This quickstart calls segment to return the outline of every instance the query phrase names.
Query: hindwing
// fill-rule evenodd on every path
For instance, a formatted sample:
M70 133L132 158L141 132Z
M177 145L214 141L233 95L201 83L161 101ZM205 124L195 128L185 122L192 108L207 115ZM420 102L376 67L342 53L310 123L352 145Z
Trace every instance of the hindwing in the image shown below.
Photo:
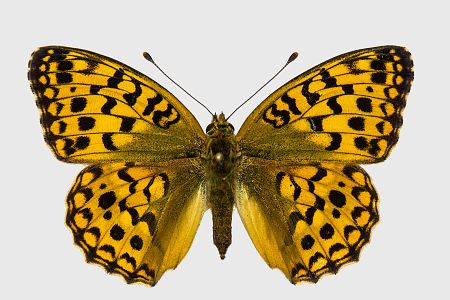
M166 270L175 268L185 255L189 249L206 206L203 170L198 159L186 159L168 164L151 165L114 163L110 164L97 164L85 168L76 179L67 198L68 208L66 221L73 233L75 241L84 251L87 261L102 265L108 272L119 274L125 278L127 282L141 282L153 285L157 282Z
M248 158L243 161L239 175L236 179L236 204L242 220L257 250L270 267L280 269L292 283L307 281L315 282L325 273L336 273L342 265L358 259L361 249L369 240L372 228L378 220L378 197L369 177L363 169L355 165L347 165L328 163L314 163L295 166L283 163L252 158Z

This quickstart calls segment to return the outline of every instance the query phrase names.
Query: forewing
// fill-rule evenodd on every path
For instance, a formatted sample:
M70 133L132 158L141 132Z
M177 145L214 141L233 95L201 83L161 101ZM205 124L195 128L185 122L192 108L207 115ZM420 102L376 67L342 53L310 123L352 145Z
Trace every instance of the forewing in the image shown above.
M257 250L270 267L280 269L293 284L305 281L315 282L325 273L336 273L342 265L358 259L362 247L368 242L372 228L378 220L377 204L379 199L367 173L358 166L327 163L293 166L283 165L252 158L244 159L240 169L241 173L236 179L236 204L242 220Z
M74 240L84 251L87 261L101 265L109 272L120 274L128 283L139 282L154 285L166 270L175 268L186 254L192 242L206 206L203 181L204 177L200 162L196 159L187 159L173 162L169 165L148 166L137 164L127 164L119 163L94 165L86 168L79 174L67 198L68 209L66 222L74 234Z
M110 161L132 161L141 162L158 161L197 155L205 136L199 124L189 111L169 92L157 83L135 70L113 59L85 50L55 46L38 48L32 55L29 65L28 77L41 113L41 123L43 127L46 141L59 159L70 162L85 162L92 163Z
M323 63L298 76L278 89L257 107L244 123L237 136L243 155L269 159L298 161L321 161L363 163L371 163L384 160L398 140L399 130L402 124L402 114L413 77L413 63L409 53L405 48L394 46L384 46L359 50L338 56Z

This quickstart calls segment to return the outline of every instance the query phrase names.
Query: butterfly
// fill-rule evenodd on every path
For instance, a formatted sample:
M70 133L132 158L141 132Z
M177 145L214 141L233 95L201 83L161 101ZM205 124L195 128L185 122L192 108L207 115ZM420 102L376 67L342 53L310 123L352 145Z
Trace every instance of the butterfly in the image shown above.
M28 77L40 111L45 140L57 158L65 162L89 164L77 177L67 197L67 211L66 222L73 234L75 242L84 252L87 261L102 265L107 272L119 274L129 283L140 282L154 286L167 269L174 269L185 256L190 247L204 212L211 208L213 223L213 240L222 259L231 243L231 218L235 206L256 250L270 267L280 269L293 284L306 281L315 282L324 274L337 272L341 266L358 259L362 247L368 243L372 229L379 219L377 194L369 176L359 165L379 162L385 160L397 142L402 121L402 114L413 78L413 63L409 52L404 47L386 46L363 49L340 55L312 68L283 85L262 102L248 117L237 134L223 114L215 115L204 132L196 119L175 96L153 80L128 66L108 57L85 50L58 46L38 48L31 56Z

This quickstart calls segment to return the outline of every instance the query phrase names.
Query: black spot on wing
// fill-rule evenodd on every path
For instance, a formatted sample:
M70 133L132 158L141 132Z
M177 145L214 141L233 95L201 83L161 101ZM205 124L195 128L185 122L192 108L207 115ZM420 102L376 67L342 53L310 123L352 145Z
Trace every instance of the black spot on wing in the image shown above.
M362 136L359 136L354 139L354 143L357 148L361 150L365 150L368 146L368 142L366 138Z
M115 107L117 104L117 100L111 97L107 96L105 96L107 100L106 102L101 108L102 113L107 114L111 114L111 109Z
M336 150L340 148L340 143L341 145L342 138L341 134L337 133L330 133L330 135L332 139L329 146L324 149L331 151Z
M110 233L110 237L117 241L118 241L122 240L125 234L125 232L121 226L117 224L116 224L111 228Z
M59 134L63 134L66 131L67 127L67 123L63 121L59 121L58 124L59 125L58 132Z
M108 87L113 88L118 88L118 84L123 81L123 74L124 76L123 70L119 69L117 70L116 70L112 77L109 78L107 82Z
M345 84L347 85L342 85L342 89L345 94L354 94L354 89L352 84Z
M308 119L310 126L312 130L318 132L323 131L323 116L315 116L317 117L312 117Z
M380 122L376 124L376 127L378 131L380 134L384 134L384 127L385 123L384 121L380 121Z
M127 117L122 117L122 120L121 125L119 130L122 132L130 132L133 128L133 126L136 121L136 119L135 118Z
M386 83L387 75L386 73L382 72L376 72L371 75L371 78L372 82L382 84Z
M381 150L380 146L377 144L382 140L378 139L371 139L369 144L370 146L368 150L368 153L376 157L377 157Z
M362 117L353 117L348 120L348 126L353 129L359 131L364 131L365 129L365 119Z
M346 248L343 244L339 243L336 243L331 246L330 245L329 252L330 257L332 257L332 256L334 253Z
M126 169L122 169L117 173L119 178L124 181L129 182L134 182L134 179L128 174Z
M125 260L128 263L132 265L133 269L135 269L137 265L136 259L133 257L128 253L125 253L121 255L120 258Z
M278 128L284 126L289 123L290 119L290 115L288 111L284 110L278 110L277 106L274 102L265 112L263 115L263 119L267 122L271 124L272 124L273 127Z
M71 61L65 60L66 61L62 61L58 63L57 68L58 71L67 71L72 69L73 67L73 63Z
M163 99L161 95L159 94L155 94L157 95L153 98L147 98L147 104L142 114L145 116L147 116L151 114L154 110L156 105L162 102Z
M312 225L313 223L314 216L317 210L315 207L310 207L306 210L305 215L305 221L306 221L308 225Z
M276 176L276 185L278 194L281 194L281 183L284 177L288 175L284 172L278 172Z
M320 196L316 195L315 194L316 201L315 199L314 207L318 209L319 210L324 211L325 205L326 204L324 198L323 200Z
M138 235L134 235L130 240L130 244L133 249L138 251L142 249L143 245L143 241Z
M76 149L74 147L74 142L73 140L69 138L65 138L64 140L63 138L64 145L62 149L65 152L66 156L69 156L75 153L76 151Z
M97 85L91 85L90 88L90 94L91 94L95 95L99 93L99 92L102 87L103 86Z
M288 96L286 92L281 98L281 101L287 104L289 108L290 112L291 112L296 115L300 115L302 114L298 108L296 104L296 100Z
M360 97L358 97L356 102L359 110L365 112L372 112L372 101L370 98Z
M86 107L87 103L87 99L84 97L76 97L71 100L71 106L70 104L71 110L71 112L75 113L83 111Z
M110 191L103 194L99 197L98 204L99 207L105 210L109 208L114 204L116 200L116 196L114 191Z
M312 256L310 257L308 266L311 270L312 269L314 265L319 259L324 258L325 258L323 254L319 252L317 252Z
M116 254L115 249L113 246L106 244L105 244L100 247L99 246L99 250L101 250L108 253L113 257L115 257Z
M308 234L304 236L301 241L301 245L304 250L310 250L313 246L315 242L314 238L310 235Z
M99 228L97 227L92 227L87 230L85 231L92 234L93 234L97 240L101 235L101 232Z
M90 141L89 137L85 136L79 136L78 138L77 136L74 146L75 148L81 150L86 149L89 145Z
M296 201L300 195L301 191L301 189L300 187L295 180L294 177L290 176L289 177L289 178L291 182L292 186L293 184L294 190L293 197L294 201Z
M102 141L105 148L105 149L109 150L114 151L118 150L118 148L114 146L114 144L112 140L112 133L106 133L102 135Z
M134 208L128 208L126 211L128 212L130 216L132 221L132 225L135 226L140 221L140 217L138 211Z
M88 188L83 188L85 189L80 190L80 194L81 193L83 194L85 199L86 199L86 201L90 200L93 196L93 192L92 189Z
M338 114L342 113L342 108L340 104L338 104L337 99L337 97L333 97L328 100L327 101L327 106L332 110L334 114Z
M106 220L110 220L112 218L112 214L111 211L107 211L103 214L103 218Z
M91 117L83 116L78 118L78 126L80 131L86 131L94 128L95 126L95 119Z
M134 85L135 89L135 91L131 93L127 93L123 95L124 98L130 106L133 106L136 102L137 98L142 94L142 91L140 83L136 79L132 78L132 80L131 80Z
M154 124L161 128L166 129L170 127L170 125L177 123L180 119L180 115L178 113L171 104L168 104L166 109L164 111L156 110L153 115L152 119ZM168 118L175 114L176 115L175 119L171 120Z
M83 218L89 222L92 220L93 216L93 215L92 211L88 208L84 208L78 212L82 215Z
M312 106L320 99L320 94L318 93L313 93L309 92L309 85L310 85L312 81L310 80L306 81L305 81L301 91L302 95L306 98L309 105Z
M334 208L332 212L332 214L333 218L337 219L340 218L341 215L340 211L335 208Z
M155 215L151 212L148 212L142 216L141 221L141 222L145 222L147 225L150 233L153 237L156 227L157 223Z
M56 73L56 80L58 84L66 84L72 82L73 78L71 73L63 72L61 73Z
M357 231L359 230L355 227L351 225L347 225L346 227L345 225L344 231L344 235L347 240L348 240L350 235L353 231Z
M334 234L334 228L329 223L325 223L321 228L319 232L321 237L321 238L326 240L332 238Z
M322 179L326 176L327 176L327 170L323 168L319 167L315 175L310 178L311 181L320 181Z
M336 87L337 85L337 81L335 77L330 77L330 73L324 69L321 72L322 79L326 86L324 87L327 88Z
M386 69L385 63L381 60L373 60L370 65L372 69L381 71Z
M339 208L342 208L346 203L346 199L345 195L341 192L337 190L331 190L329 194L329 198L332 204Z

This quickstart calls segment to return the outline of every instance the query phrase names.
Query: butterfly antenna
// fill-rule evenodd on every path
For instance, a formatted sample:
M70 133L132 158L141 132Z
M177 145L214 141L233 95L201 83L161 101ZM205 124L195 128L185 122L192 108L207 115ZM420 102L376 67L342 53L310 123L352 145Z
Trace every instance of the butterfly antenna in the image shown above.
M198 100L182 87L177 83L162 70L156 63L150 55L149 53L145 52L143 52L143 54L144 58L150 62L165 76L173 83L182 90L194 100L207 110L211 115L212 116L214 117L214 114L202 103Z
M298 52L293 52L295 53L292 53L283 67L271 78L255 92L246 100L242 103L228 116L226 120L227 120L239 109L244 105L251 99L261 90L277 76L292 62L299 56Z

